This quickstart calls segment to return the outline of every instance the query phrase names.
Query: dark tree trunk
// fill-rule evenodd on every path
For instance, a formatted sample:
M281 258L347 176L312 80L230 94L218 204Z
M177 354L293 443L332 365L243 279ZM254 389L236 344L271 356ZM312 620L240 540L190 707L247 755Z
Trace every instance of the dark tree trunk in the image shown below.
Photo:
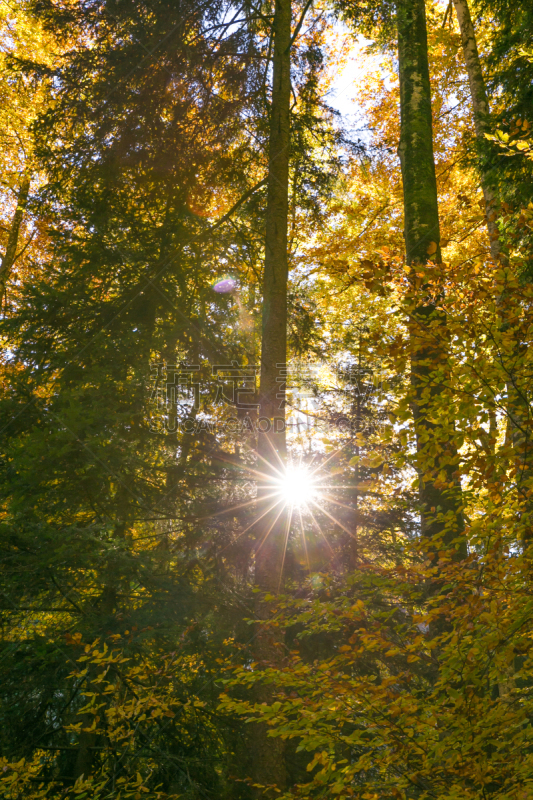
M442 387L446 358L446 321L444 315L423 295L427 292L422 285L410 322L412 404L417 442L417 462L423 534L429 537L442 536L447 545L456 538L462 527L460 483L456 474L458 460L453 441L453 419L443 412L446 403ZM438 203L433 144L431 99L424 0L398 0L397 11L401 111L401 134L399 150L402 170L404 202L406 261L409 266L425 265L430 258L436 264L441 264Z
M467 0L453 0L461 34L463 53L468 76L472 102L476 137L481 144L485 142L485 134L490 132L490 112L487 94L473 25ZM500 246L496 221L496 199L493 191L486 176L482 176L482 188L484 197L491 255L497 261L500 256Z
M522 501L522 537L527 544L531 544L533 525L533 504L529 494L530 488L533 481L533 452L531 430L532 426L530 400L528 389L517 373L514 365L522 360L518 344L508 364L507 391L508 397L507 412L512 444L515 454L515 463L517 474L517 485ZM491 132L490 119L490 109L476 40L475 31L470 12L468 0L453 0L461 35L464 58L468 76L473 109L476 136L481 143L486 134ZM482 176L482 187L485 201L487 224L490 240L491 254L494 259L507 263L505 255L501 251L496 222L497 206L495 195L486 176ZM506 299L501 297L501 308L505 315ZM513 309L509 316L514 317Z
M263 297L258 456L258 468L266 476L259 486L260 507L272 501L267 499L269 478L284 467L286 456L285 408L285 387L287 352L288 221L289 191L291 24L291 0L276 0L273 28L274 38L272 102L271 106ZM280 584L287 523L287 511L277 506L264 517L259 528L255 559L255 583L260 592L277 593ZM256 783L284 788L286 780L283 741L267 737L267 725L257 725L253 739L253 775ZM259 627L254 644L254 655L260 665L281 664L283 640L278 630ZM258 620L267 620L271 612L270 604L262 598L255 606ZM272 702L272 689L266 686L258 689L256 701L262 703Z
M260 411L258 443L258 468L268 476L281 469L286 457L285 406L285 375L287 356L288 211L289 185L290 105L291 0L277 0L275 9L272 104L271 109L268 186L263 293L262 337L260 392ZM281 543L283 525L275 524L273 529L258 551L256 559L256 584L265 591L276 590L279 582L282 552ZM263 528L272 523L269 515Z
M289 193L290 101L291 0L277 0L275 10L272 103L271 108L268 185L263 293L262 337L260 392L260 416L271 423L269 433L260 433L258 443L259 454L269 462L278 463L274 451L282 461L285 456L286 443L285 428L285 397L284 372L287 356L288 215Z
M30 176L27 174L23 176L18 195L16 208L10 228L7 244L0 269L0 303L5 294L7 283L10 277L16 259L20 230L26 208L30 186Z

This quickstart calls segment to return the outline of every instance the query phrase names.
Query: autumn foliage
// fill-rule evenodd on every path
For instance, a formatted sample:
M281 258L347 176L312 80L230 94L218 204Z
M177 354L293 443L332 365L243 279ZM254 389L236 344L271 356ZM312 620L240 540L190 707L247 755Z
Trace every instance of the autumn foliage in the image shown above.
M10 800L201 800L356 798L360 800L526 800L533 797L533 502L532 409L533 374L531 9L502 0L253 2L20 0L0 8L0 167L0 340L0 797Z

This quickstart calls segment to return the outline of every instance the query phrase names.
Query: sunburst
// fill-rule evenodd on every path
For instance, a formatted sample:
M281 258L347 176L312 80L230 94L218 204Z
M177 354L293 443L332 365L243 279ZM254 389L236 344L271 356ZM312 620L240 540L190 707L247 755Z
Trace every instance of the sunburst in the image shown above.
M257 513L245 528L233 539L233 544L245 534L259 527L255 549L257 555L271 536L277 536L284 540L282 547L284 563L290 531L295 522L300 531L306 561L309 568L308 545L304 520L308 518L310 525L320 534L333 560L335 554L317 517L317 512L355 539L357 530L352 530L332 513L335 506L344 510L356 510L337 499L336 494L355 487L350 485L333 483L328 465L339 455L340 451L331 454L325 461L314 467L295 458L284 464L272 447L272 461L259 456L255 468L246 467L246 473L257 483L258 493L256 498L222 509L210 517L254 507Z
M313 497L316 493L318 489L316 476L307 467L300 465L290 465L281 471L280 475L272 480L271 488L274 495L287 506L293 509L301 509L306 507L313 501Z

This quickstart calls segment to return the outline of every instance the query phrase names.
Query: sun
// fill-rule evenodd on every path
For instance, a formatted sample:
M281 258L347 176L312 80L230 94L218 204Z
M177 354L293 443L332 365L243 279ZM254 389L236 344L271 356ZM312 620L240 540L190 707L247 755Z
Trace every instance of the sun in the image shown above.
M280 576L280 582L291 532L296 535L299 526L307 567L311 570L308 544L315 542L316 532L323 539L331 558L335 559L335 553L328 539L328 531L323 529L322 522L326 519L326 524L338 527L355 539L357 530L353 531L333 513L332 505L342 508L344 513L356 510L350 505L336 499L337 492L359 487L345 484L332 484L326 466L339 452L334 452L324 462L312 467L302 463L302 459L285 465L278 454L279 466L275 470L267 459L258 454L259 465L263 462L264 468L252 468L251 475L257 486L257 495L241 503L227 507L203 519L230 513L255 506L257 512L250 521L237 535L237 540L255 528L257 539L254 552L259 553L269 537L280 534L284 542ZM262 528L256 529L261 522Z
M296 508L301 508L311 503L316 496L316 486L312 474L302 466L294 467L289 466L280 477L275 480L274 491L286 505Z

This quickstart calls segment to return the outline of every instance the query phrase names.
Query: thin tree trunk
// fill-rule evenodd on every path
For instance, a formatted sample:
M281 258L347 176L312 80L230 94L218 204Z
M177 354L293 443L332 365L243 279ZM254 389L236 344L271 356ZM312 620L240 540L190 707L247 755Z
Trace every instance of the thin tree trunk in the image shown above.
M285 409L285 389L287 350L288 223L289 191L291 25L291 0L276 0L273 27L274 40L272 101L271 106L263 297L258 456L258 468L267 476L259 491L259 498L267 502L268 478L284 467L286 455ZM255 560L255 583L260 592L277 592L280 583L288 513L276 507L264 518L260 527ZM284 788L286 780L283 741L267 737L268 727L261 724L256 726L253 744L253 774L256 783ZM279 630L260 627L254 641L254 656L260 664L280 664L282 641ZM271 612L270 604L262 598L256 605L257 619L267 620ZM267 703L272 702L272 689L264 685L258 689L256 702Z
M461 34L463 53L468 76L473 108L475 132L479 143L485 143L485 134L490 132L490 112L485 83L478 51L474 28L467 0L453 0ZM500 258L500 246L496 221L496 200L495 195L485 175L482 175L482 189L484 197L491 255L495 261Z
M273 79L270 127L269 162L263 290L262 339L260 391L260 416L271 423L269 432L259 434L258 445L259 455L276 464L273 450L283 461L286 448L285 423L285 387L283 381L287 355L287 305L288 257L289 158L290 138L290 58L291 36L291 0L276 0L274 31Z
M274 28L273 82L270 127L269 164L263 292L262 336L260 391L260 412L258 441L259 469L268 474L280 469L286 458L285 408L285 383L287 352L288 221L290 122L290 60L291 38L291 0L276 0ZM262 590L271 591L278 587L280 563L279 536L274 529L261 548L256 559L256 583Z
M443 418L442 371L446 358L446 319L432 303L422 299L411 315L410 328L412 402L417 442L417 459L423 534L430 538L440 534L448 545L458 534L462 526L460 484L456 475L457 453L453 444L453 420L447 415ZM431 98L427 45L427 36L424 0L398 0L397 12L401 115L401 133L399 151L402 170L404 202L406 260L408 265L427 264L429 253L436 264L441 263L439 221L436 177L433 150Z
M522 538L529 546L533 538L533 503L529 493L533 478L533 468L532 427L530 401L527 390L519 386L520 380L513 362L520 362L520 347L518 344L507 368L507 424L506 443L511 443L515 452L516 482L523 501L522 523L523 527ZM461 35L463 51L471 93L476 136L480 142L484 141L486 133L491 133L490 110L476 39L475 32L467 0L453 0L458 20ZM497 212L497 201L486 176L482 176L482 187L484 195L492 259L507 263L506 256L501 251L496 222ZM491 418L491 427L494 433L494 439L497 432L496 420ZM502 311L506 306L505 297L501 296L500 301Z
M532 536L533 510L528 491L532 481L533 467L533 458L531 442L531 413L528 393L519 386L520 380L511 362L521 361L519 357L520 349L518 345L508 368L507 390L508 394L507 412L512 444L516 454L517 486L523 498L523 540L530 544ZM490 109L476 39L475 32L467 0L453 0L458 20L473 105L475 130L478 140L483 141L486 133L490 133ZM501 252L496 223L496 198L485 176L482 185L485 200L487 223L491 245L491 254L494 259L505 261L505 257ZM506 302L502 296L501 301L503 307Z
M20 230L26 208L29 192L31 179L27 172L23 177L19 191L17 200L17 204L10 228L7 244L0 269L0 298L4 297L7 283L10 277L16 259Z

